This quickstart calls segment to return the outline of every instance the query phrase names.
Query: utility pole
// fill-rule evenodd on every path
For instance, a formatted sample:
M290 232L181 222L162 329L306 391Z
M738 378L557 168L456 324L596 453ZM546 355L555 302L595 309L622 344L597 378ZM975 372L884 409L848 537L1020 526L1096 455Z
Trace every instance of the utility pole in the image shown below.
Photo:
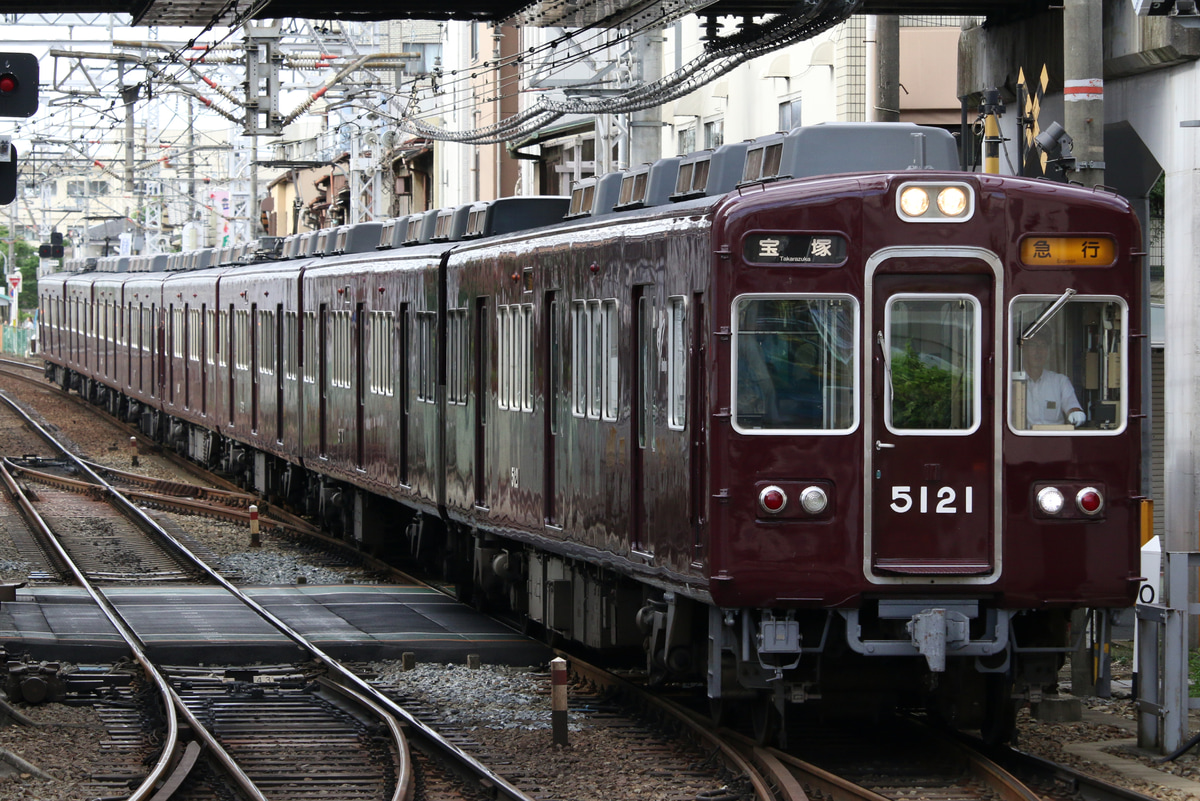
M1104 130L1102 4L1087 0L1065 0L1063 12L1064 90L1064 128L1073 141L1072 148L1075 160L1072 178L1087 186L1103 184L1105 168L1103 142ZM1099 612L1092 616L1091 624L1094 629L1072 656L1072 694L1077 696L1108 695L1106 659L1097 660L1098 656L1108 656L1094 653L1091 644L1098 634L1103 642L1109 632L1109 619L1105 613ZM1077 612L1072 616L1072 627L1075 632L1088 625L1087 613ZM1100 676L1094 669L1100 664Z
M875 23L876 83L876 95L874 119L879 122L900 122L900 92L899 69L900 53L899 16L893 14L876 16Z
M118 61L118 81L119 89L125 108L125 125L124 192L129 193L134 192L134 105L138 96L138 86L126 87L124 82L125 66L124 61Z

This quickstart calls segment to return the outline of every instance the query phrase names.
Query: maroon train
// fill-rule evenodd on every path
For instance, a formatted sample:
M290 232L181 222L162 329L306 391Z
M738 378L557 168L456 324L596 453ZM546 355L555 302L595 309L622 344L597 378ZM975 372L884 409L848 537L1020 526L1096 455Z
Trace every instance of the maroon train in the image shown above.
M958 171L955 143L945 131L902 124L813 126L587 180L569 198L512 198L284 239L279 250L230 249L119 260L40 279L42 343L49 379L77 390L171 446L313 515L363 548L445 566L469 599L523 615L544 632L601 650L643 646L654 677L701 679L718 711L738 703L766 736L789 702L867 697L896 706L919 705L1003 739L1019 701L1041 697L1068 653L1071 611L1131 606L1138 580L1144 315L1140 226L1126 201L1103 190Z

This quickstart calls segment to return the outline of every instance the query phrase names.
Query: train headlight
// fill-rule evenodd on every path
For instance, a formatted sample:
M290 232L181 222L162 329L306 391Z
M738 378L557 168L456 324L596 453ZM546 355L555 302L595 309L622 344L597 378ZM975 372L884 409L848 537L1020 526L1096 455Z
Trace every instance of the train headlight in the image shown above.
M1055 515L1062 511L1065 503L1065 499L1063 494L1057 487L1045 487L1038 492L1036 498L1038 506L1043 513L1051 515Z
M910 186L901 191L899 202L901 211L909 217L920 217L929 209L929 196L924 188L917 186Z
M897 214L904 221L918 223L958 223L970 220L974 212L974 189L970 184L963 182L910 182L900 184L896 199Z
M768 514L777 515L783 512L787 505L788 501L787 495L780 487L772 485L764 488L759 492L758 501L761 509Z
M824 512L828 505L828 497L824 490L815 486L809 486L802 491L800 497L800 503L804 510L811 515L818 515Z
M937 200L938 209L944 214L951 217L961 216L968 208L968 199L966 194L960 187L951 186L943 189L938 193Z
M1103 496L1095 487L1086 487L1078 491L1075 499L1078 509L1085 514L1092 516L1099 514L1104 509L1104 501Z

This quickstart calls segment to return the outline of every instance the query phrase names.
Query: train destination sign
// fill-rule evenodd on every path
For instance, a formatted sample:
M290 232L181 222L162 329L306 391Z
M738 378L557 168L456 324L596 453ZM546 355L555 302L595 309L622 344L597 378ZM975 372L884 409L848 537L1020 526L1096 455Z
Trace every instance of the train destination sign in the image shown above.
M744 259L748 262L763 264L797 264L828 265L840 264L846 260L847 244L845 238L836 234L805 234L759 233L748 236L744 239Z
M1115 262L1115 243L1112 238L1103 236L1086 237L1030 236L1021 241L1021 262L1027 266L1109 266Z

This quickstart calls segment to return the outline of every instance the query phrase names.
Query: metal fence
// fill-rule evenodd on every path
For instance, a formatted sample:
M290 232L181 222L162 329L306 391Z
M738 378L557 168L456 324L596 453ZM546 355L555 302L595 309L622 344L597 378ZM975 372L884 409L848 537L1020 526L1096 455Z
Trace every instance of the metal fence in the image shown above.
M36 340L31 343L31 335L35 330L5 325L1 327L2 333L2 343L0 343L0 351L6 354L13 354L25 357L29 356L31 352L31 344L36 346Z

